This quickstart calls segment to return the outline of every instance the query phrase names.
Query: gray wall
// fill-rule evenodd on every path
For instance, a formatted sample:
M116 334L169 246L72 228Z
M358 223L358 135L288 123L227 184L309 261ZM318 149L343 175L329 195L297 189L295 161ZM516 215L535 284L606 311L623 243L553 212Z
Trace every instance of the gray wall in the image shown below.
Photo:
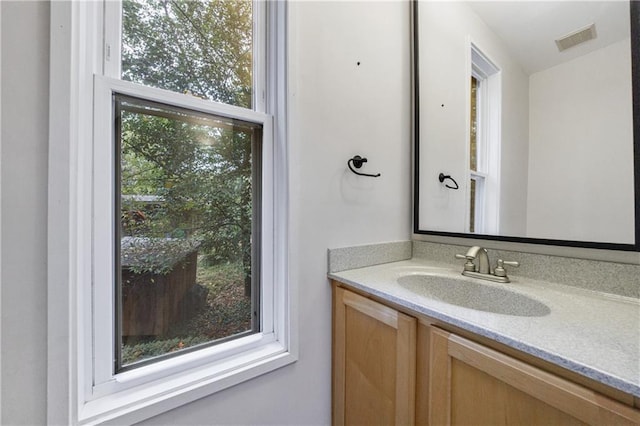
M2 204L1 264L2 302L1 338L2 366L2 424L20 424L31 425L44 424L46 417L46 348L47 292L46 261L48 108L49 98L48 72L49 60L49 4L41 2L4 2L0 4L2 9L1 34L1 91L2 130L1 134L2 154L0 163Z
M634 202L633 111L630 42L628 38L562 64L532 74L530 78L530 95L529 164L527 218L527 237L634 244Z
M331 294L326 274L326 248L409 239L411 219L410 184L410 39L408 2L290 2L290 93L290 253L290 279L298 286L300 358L297 363L151 419L146 424L330 424ZM2 70L2 131L1 135L2 255L2 336L2 425L46 423L46 262L49 6L44 2L1 2ZM369 157L366 170L383 174L377 179L357 177L346 169L346 160L357 153Z

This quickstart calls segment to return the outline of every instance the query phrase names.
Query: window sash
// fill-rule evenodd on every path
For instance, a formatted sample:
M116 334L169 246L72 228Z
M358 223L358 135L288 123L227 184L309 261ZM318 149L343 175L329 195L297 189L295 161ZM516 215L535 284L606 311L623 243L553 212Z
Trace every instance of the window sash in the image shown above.
M226 118L216 115L206 115L196 111L178 108L174 105L160 104L137 98L133 98L119 93L113 96L114 123L115 131L114 135L116 191L114 202L114 228L116 232L114 244L115 282L115 331L116 335L114 348L116 373L122 372L197 350L210 346L224 343L259 331L260 319L260 252L261 228L260 223L261 199L260 195L262 188L260 180L261 176L262 126L256 123ZM120 225L122 186L122 141L121 116L123 112L159 117L190 124L242 132L251 133L251 171L252 189L251 204L252 208L251 229L251 293L250 328L238 334L228 335L179 350L150 357L125 365L122 360L123 326L123 295L121 247L122 231Z
M252 109L259 112L267 112L267 83L268 53L267 49L269 29L267 1L253 1L253 8L253 76L253 90ZM106 0L104 4L104 18L103 75L116 79L121 79L122 68L121 64L122 36L122 2Z
M115 314L118 301L114 285L117 269L115 238L116 232L116 168L120 166L116 162L114 113L112 96L118 94L261 125L263 129L262 151L263 163L260 192L263 203L258 220L265 224L255 250L268 251L272 240L269 230L273 227L268 213L273 207L271 194L273 186L271 165L273 146L272 116L247 109L217 103L125 81L95 76L95 96L93 179L93 262L94 268L91 304L93 308L93 354L86 359L93 365L93 393L95 397L157 379L165 375L192 367L201 362L224 358L245 350L274 340L273 305L274 301L272 269L267 262L256 262L263 265L257 269L261 299L259 308L261 329L257 340L251 336L237 338L237 345L226 342L215 347L203 347L194 352L203 352L196 356L188 356L191 352L181 354L173 359L158 360L151 365L142 366L136 369L140 372L132 375L130 370L116 373L117 367L114 357L117 335Z
M474 233L484 233L485 211L485 204L486 198L485 194L487 175L480 173L472 172L470 173L469 188L469 201L468 199L469 206L474 205L473 214L473 231L471 228L471 220L469 220L467 232ZM473 201L471 198L471 182L475 183L474 187L475 191Z
M489 141L487 132L488 118L488 105L487 82L487 77L473 71L472 75L476 80L475 118L476 126L475 142L476 152L476 160L475 169L470 167L470 171L482 172L486 172L488 161L487 155Z

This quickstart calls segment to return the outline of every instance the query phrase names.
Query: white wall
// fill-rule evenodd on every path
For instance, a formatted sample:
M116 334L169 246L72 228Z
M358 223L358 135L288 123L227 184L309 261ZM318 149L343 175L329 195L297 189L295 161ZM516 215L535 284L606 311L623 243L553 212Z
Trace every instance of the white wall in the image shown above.
M41 2L8 2L2 1L1 72L2 151L0 160L2 205L1 263L2 299L1 341L2 363L2 416L0 423L4 425L20 424L29 425L45 424L46 407L46 300L47 289L46 272L47 171L48 105L49 5Z
M633 117L632 113L630 40L627 39L571 61L534 74L530 78L530 149L527 237L611 242L634 244L634 208L633 169Z
M411 218L410 125L410 56L409 3L405 1L383 2L289 2L290 14L290 126L289 147L291 203L290 279L298 285L299 312L300 360L295 364L146 421L147 424L330 424L331 310L331 291L326 275L326 248L409 239ZM43 2L2 2L2 155L1 159L2 227L2 414L1 425L46 423L46 261L49 7ZM370 159L363 170L383 173L379 179L357 177L347 170L346 160L357 153Z
M510 235L521 234L525 231L526 200L528 117L528 77L511 57L505 45L468 6L460 2L433 2L423 1L419 3L420 27L420 53L419 57L420 77L420 224L422 229L464 232L466 223L467 183L469 160L467 149L469 120L468 116L470 61L470 40L501 69L502 86L501 147L501 174L509 178L501 180L500 233ZM452 175L460 185L460 191L451 191L438 181L439 172Z

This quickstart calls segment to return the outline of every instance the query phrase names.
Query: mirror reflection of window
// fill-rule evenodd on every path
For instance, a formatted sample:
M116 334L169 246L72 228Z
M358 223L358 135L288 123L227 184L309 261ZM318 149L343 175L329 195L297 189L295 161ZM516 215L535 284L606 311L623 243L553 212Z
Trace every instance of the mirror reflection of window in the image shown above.
M469 202L470 206L469 211L469 232L474 233L475 229L476 187L476 181L473 177L473 173L477 171L477 151L478 149L477 140L478 113L477 109L478 79L472 75L471 78L471 91L470 108L471 112L470 117L470 168L471 172Z
M490 61L476 46L472 44L471 49L472 68L471 66L469 108L470 113L469 140L469 165L468 210L467 232L474 233L497 233L497 220L491 220L498 217L499 201L499 166L498 161L500 149L500 114L501 110L500 89L500 75L499 68Z

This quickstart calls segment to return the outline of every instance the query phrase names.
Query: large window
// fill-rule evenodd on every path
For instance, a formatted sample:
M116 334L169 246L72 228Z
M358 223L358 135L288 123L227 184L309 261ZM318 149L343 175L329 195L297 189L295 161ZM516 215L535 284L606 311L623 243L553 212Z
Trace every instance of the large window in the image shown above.
M252 1L127 0L98 2L62 2L52 4L52 76L51 99L58 99L69 108L52 109L50 220L69 226L51 229L50 241L68 245L49 254L69 266L60 269L49 290L50 334L61 340L50 355L49 392L49 422L56 423L135 422L287 364L296 360L295 336L290 327L292 309L286 270L287 214L284 107L285 92L284 3Z
M123 371L208 344L218 343L259 331L260 280L259 271L260 213L262 124L239 120L240 115L219 116L213 102L252 110L254 93L263 84L254 69L253 5L251 1L125 0L121 4L120 29L107 37L112 39L108 61L121 63L110 70L116 77L135 83L138 99L113 91L111 119L116 156L115 219L116 259L114 316L116 327L115 355L117 371ZM206 113L177 106L172 98L164 98L162 104L145 99L147 86L211 101L211 110Z

